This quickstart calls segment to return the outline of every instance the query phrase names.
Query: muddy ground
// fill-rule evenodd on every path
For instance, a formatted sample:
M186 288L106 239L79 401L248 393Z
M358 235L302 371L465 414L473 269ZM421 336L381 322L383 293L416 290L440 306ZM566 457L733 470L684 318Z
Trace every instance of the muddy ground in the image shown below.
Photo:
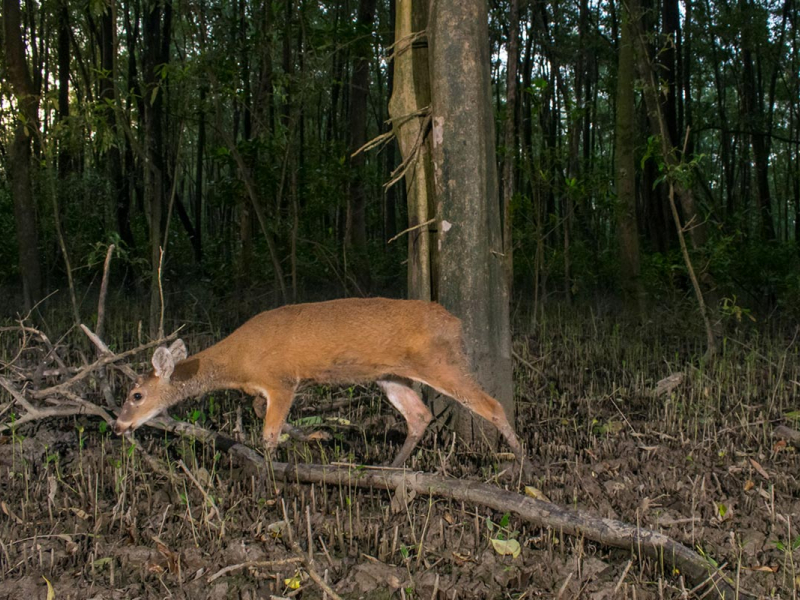
M189 599L324 598L323 587L309 576L308 566L342 598L700 598L684 578L655 561L639 561L628 552L550 530L529 527L516 518L477 506L420 497L402 507L385 492L323 486L284 485L258 475L215 448L143 428L135 434L149 456L115 436L97 418L48 419L0 436L0 599L39 598L78 599L185 598ZM553 502L662 531L701 553L744 589L761 597L796 598L800 589L798 516L800 512L800 459L796 450L772 435L777 424L797 428L800 361L793 328L765 327L730 333L715 364L697 369L703 336L673 332L664 323L624 327L607 318L544 322L534 335L516 337L517 427L535 465L536 477L529 481ZM330 432L331 440L304 444L289 441L276 458L311 462L347 460L375 465L390 458L404 438L404 422L372 387L306 389L295 404L290 418L302 426L320 415L313 428ZM503 463L483 448L453 440L444 422L437 433L429 431L409 467L508 486L496 476ZM256 443L259 428L248 399L236 394L218 394L179 406L171 413L233 436L239 410L250 441ZM517 558L499 555L491 539L517 539L523 549ZM657 381L678 371L685 377L671 393L655 395Z

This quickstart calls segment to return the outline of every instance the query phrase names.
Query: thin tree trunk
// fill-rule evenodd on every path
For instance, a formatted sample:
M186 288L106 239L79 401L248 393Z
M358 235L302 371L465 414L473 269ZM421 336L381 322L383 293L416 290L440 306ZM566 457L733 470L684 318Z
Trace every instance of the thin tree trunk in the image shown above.
M716 351L716 337L703 294L690 257L684 234L684 225L682 224L675 199L675 194L679 196L686 217L696 213L687 211L687 207L694 208L694 202L691 190L686 187L682 181L676 179L672 173L680 166L674 146L668 142L670 138L666 120L662 112L657 92L658 88L655 78L653 65L649 61L648 51L641 28L640 8L639 0L628 0L633 28L636 54L640 75L644 81L643 91L653 134L660 139L662 157L668 170L668 200L686 268L693 287L705 328L707 339L706 359L712 357ZM692 233L697 230L702 223L694 224L690 219L686 225Z
M36 209L32 187L31 140L38 136L38 95L29 72L22 35L20 4L18 0L3 0L3 21L5 44L5 58L7 77L15 95L20 116L16 122L13 141L9 153L9 173L13 200L19 262L23 291L23 301L27 311L42 297L42 279L38 245L38 232L36 220Z
M503 167L503 247L505 274L505 281L504 292L506 296L506 301L510 303L513 281L513 217L511 208L516 190L516 167L518 142L516 133L517 129L517 74L519 59L519 0L511 0L509 18L509 33L507 55L506 90L506 105L504 129L504 139L505 153Z
M356 25L356 40L353 45L353 70L350 88L349 127L350 181L347 210L345 242L353 252L350 256L350 262L354 264L356 275L360 281L369 280L369 268L366 254L366 206L365 169L366 153L353 154L367 142L367 102L369 94L370 68L372 49L371 36L376 10L376 0L360 0Z
M77 166L75 157L73 153L71 129L68 124L70 114L69 91L70 61L70 37L69 8L67 0L61 0L58 9L58 36L57 40L58 56L58 119L65 127L61 134L59 142L58 173L60 179L65 179L74 172Z
M617 80L615 166L617 201L616 211L617 235L619 239L621 287L624 295L628 301L634 301L639 313L643 314L643 289L640 279L640 259L638 231L636 213L636 164L635 157L636 135L635 86L635 64L634 51L629 12L623 8L623 13L619 44L619 64Z
M161 284L161 278L163 227L165 199L164 173L165 163L163 137L164 133L163 112L165 90L163 89L159 71L169 62L169 39L171 35L171 24L172 6L170 1L162 3L154 0L147 7L144 16L144 66L145 96L148 100L145 104L145 132L147 160L148 165L145 171L145 187L149 211L151 276L150 303L150 334L153 338L157 337L163 308Z
M413 43L428 24L427 3L410 0L397 0L396 7L395 40L393 59L393 88L389 106L392 125L406 170L405 181L408 212L408 294L410 298L429 300L436 298L433 288L432 257L433 248L430 228L427 224L433 216L433 182L429 140L426 134L429 127L430 86L427 44Z

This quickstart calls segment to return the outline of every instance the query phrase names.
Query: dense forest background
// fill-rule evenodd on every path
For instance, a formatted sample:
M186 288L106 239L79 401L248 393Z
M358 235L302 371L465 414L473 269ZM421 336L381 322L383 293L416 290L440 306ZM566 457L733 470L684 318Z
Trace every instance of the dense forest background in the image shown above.
M76 321L91 316L107 246L115 244L117 297L155 299L160 275L168 305L254 300L255 308L342 295L419 295L409 271L409 239L436 233L435 209L429 223L408 215L409 166L392 135L389 107L395 88L397 0L230 2L7 0L3 1L2 100L0 107L0 272L7 315L28 307L55 290L71 290ZM693 297L681 236L713 317L795 313L800 303L800 217L800 37L795 0L646 0L642 3L490 1L488 24L501 212L515 309L534 318L546 303L603 297L634 299L632 307ZM415 14L405 51L425 51L424 14ZM133 302L132 313L152 322L154 302ZM431 126L423 107L412 115L426 135ZM355 151L377 137L377 145L359 153Z

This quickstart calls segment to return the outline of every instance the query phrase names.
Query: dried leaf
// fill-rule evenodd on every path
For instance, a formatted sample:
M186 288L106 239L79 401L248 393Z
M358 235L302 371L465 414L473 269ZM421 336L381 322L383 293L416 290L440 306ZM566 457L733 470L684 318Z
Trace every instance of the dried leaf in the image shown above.
M770 478L766 471L763 468L758 462L751 458L750 457L750 462L754 469L765 479L769 480Z
M24 523L7 505L4 501L0 501L0 509L3 513L14 521L19 525L24 525Z
M42 576L45 581L47 585L47 600L55 600L56 596L53 586L49 580L46 577Z
M514 558L520 555L521 549L519 542L514 539L505 540L495 539L491 539L492 546L497 553L501 555L510 555Z
M539 489L535 487L531 486L525 486L524 491L525 495L534 499L546 502L551 502L547 496Z
M770 566L766 565L761 565L757 566L751 567L746 567L747 570L759 572L763 572L776 573L778 570L778 565L772 565Z
M74 514L80 519L85 521L89 519L90 515L85 511L82 509L73 507L69 509Z

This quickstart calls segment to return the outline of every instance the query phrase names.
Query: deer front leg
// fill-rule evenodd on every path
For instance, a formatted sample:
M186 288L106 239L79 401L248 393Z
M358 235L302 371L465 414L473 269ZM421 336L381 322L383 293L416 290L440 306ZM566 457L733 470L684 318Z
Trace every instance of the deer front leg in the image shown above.
M300 429L291 425L286 421L282 427L282 433L287 434L292 439L303 442L307 442L313 439L327 439L327 434L323 433L315 432L316 434L308 435L304 434ZM265 395L259 395L253 398L253 409L256 416L263 421L266 417L267 403L267 399Z

